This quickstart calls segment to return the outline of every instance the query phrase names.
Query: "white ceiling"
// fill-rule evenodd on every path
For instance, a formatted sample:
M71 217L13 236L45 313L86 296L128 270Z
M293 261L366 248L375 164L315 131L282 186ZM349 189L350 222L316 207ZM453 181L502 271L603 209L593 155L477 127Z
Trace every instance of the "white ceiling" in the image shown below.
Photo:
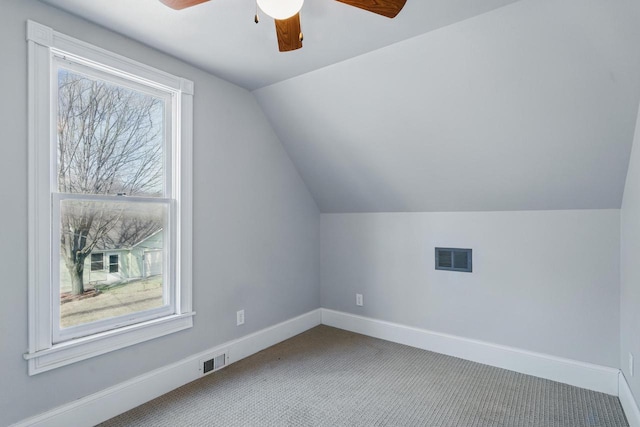
M442 211L620 208L640 95L640 2L635 0L524 0L491 12L254 92L323 212Z
M278 53L272 22L265 18L257 27L253 22L253 0L216 0L178 13L166 8L156 0L43 0L155 47L253 91L322 212L453 211L620 208L640 95L640 0L409 0L398 18L390 20L329 0L307 0L303 9L304 49L294 52Z
M301 13L301 24L304 35L304 48L284 54L278 51L273 20L262 13L260 24L254 24L255 0L214 0L179 11L168 8L156 0L41 0L47 3L75 14L170 54L222 78L251 90L293 77L492 10L517 0L408 0L404 8L396 18L390 19L331 0L306 0Z

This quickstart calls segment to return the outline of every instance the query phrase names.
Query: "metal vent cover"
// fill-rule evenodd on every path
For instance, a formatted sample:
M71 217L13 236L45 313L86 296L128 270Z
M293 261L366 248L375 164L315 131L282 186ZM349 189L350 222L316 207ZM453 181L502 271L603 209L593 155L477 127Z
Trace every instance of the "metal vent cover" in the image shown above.
M199 360L199 370L202 375L206 375L216 371L223 368L228 365L229 359L228 350L223 350L225 351L215 353L204 357Z
M450 248L445 248L435 247L435 270L443 270L463 272L472 272L472 249Z

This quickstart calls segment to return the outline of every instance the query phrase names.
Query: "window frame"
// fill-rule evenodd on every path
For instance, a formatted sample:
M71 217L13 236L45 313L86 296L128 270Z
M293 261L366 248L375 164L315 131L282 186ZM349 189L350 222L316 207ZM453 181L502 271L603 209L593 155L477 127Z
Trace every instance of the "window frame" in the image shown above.
M27 21L28 62L29 144L29 209L28 248L29 275L28 286L29 348L24 357L28 362L28 375L33 375L158 337L193 327L192 294L192 157L193 85L191 81L164 72L65 35L33 21ZM51 228L58 226L53 219L55 206L51 184L57 180L54 160L57 155L55 140L56 121L51 118L55 109L57 84L52 75L57 68L55 56L61 56L76 59L81 63L100 72L114 73L126 79L172 93L171 152L168 160L173 162L165 187L171 189L171 213L174 217L172 265L173 275L172 297L175 302L171 314L58 343L54 342L52 316L55 302L53 288L60 284L52 280L54 265L60 261L51 257L55 254ZM103 261L105 270L110 266Z
M92 251L90 255L91 259L90 260L90 272L104 272L105 270L105 261L104 263L105 257L105 253L101 251L99 253L98 251L94 252ZM99 260L94 261L94 256L100 256L101 259ZM94 268L95 264L96 264L99 263L100 267L98 268Z
M163 301L161 306L122 315L97 320L92 322L69 326L63 329L57 321L51 322L53 344L61 343L72 339L76 339L121 327L167 316L176 313L175 287L170 284L175 282L173 274L169 274L175 267L175 258L169 255L175 251L171 236L174 226L168 219L164 229L166 231L164 240L167 250L163 250L163 264L168 267L163 272ZM130 202L137 205L144 204L151 204L166 205L167 216L175 216L172 212L174 204L171 199L156 197L129 197L97 195L57 193L52 191L52 242L60 242L60 210L62 201L104 202L121 204ZM60 285L61 269L59 245L52 244L51 251L52 266L51 273L52 319L60 319L61 306L52 303L61 299ZM122 252L118 249L111 249L104 252L106 261L103 272L107 275L119 275L121 271ZM56 162L52 159L51 168L57 168ZM112 257L116 257L116 264L111 263ZM52 114L52 120L58 119ZM115 264L116 271L111 270Z
M120 266L119 265L120 263L119 254L115 253L110 253L109 256L109 269L108 273L119 273ZM112 263L111 258L115 256L115 263L116 264ZM115 265L115 269L111 268Z

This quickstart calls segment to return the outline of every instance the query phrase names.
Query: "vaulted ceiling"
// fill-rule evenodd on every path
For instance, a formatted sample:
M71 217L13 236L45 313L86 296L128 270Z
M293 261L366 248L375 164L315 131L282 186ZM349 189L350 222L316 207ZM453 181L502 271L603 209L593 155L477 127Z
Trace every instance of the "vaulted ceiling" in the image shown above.
M166 7L158 0L41 0L56 7L63 9L168 53L222 78L251 90L345 60L426 32L449 25L517 1L513 0L408 0L402 12L393 20L349 6L333 0L306 0L301 11L301 25L304 36L304 48L286 53L278 52L274 21L262 13L260 23L255 25L256 0L213 0L178 11Z
M171 11L154 0L98 0L45 0L194 64L221 77L252 90L310 190L322 212L437 211L620 208L640 97L640 1L636 0L410 0L397 18L391 21L329 0L306 0L302 15L305 48L289 53L278 53L271 22L252 23L255 4L251 1L215 0L182 12Z

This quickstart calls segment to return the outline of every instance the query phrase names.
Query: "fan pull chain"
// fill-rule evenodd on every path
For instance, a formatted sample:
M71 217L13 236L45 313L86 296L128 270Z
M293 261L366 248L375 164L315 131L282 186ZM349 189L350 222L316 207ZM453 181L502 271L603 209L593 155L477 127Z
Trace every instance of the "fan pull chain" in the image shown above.
M300 30L299 37L299 41L302 42L304 38L303 32L301 31ZM301 18L301 11L298 12L298 13Z
M256 12L254 17L254 21L257 25L259 23L258 6L257 1L256 3Z

